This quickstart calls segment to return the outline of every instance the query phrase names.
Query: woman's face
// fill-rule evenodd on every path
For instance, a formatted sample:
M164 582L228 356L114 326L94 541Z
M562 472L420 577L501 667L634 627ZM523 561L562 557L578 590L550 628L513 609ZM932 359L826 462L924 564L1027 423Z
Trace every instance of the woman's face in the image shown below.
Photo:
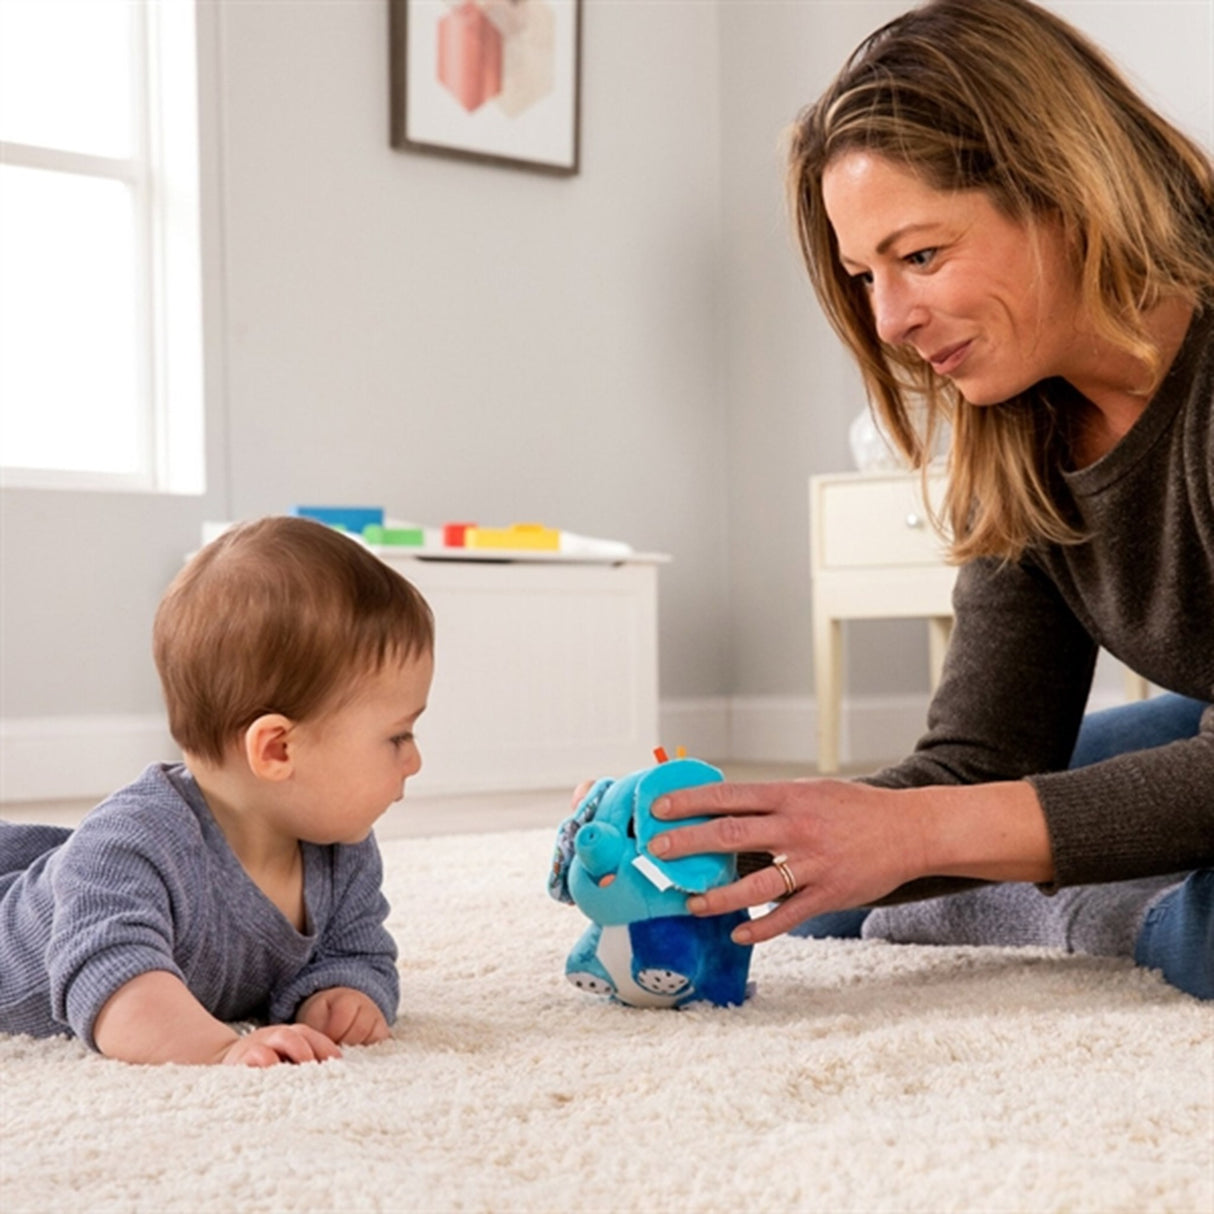
M855 151L840 155L823 173L823 197L845 271L866 284L878 337L889 345L910 347L940 375L951 380L970 404L981 405L999 403L1047 377L1066 376L1077 346L1078 291L1061 233L1053 224L1022 224L1005 217L982 191L941 192L896 163L874 153Z

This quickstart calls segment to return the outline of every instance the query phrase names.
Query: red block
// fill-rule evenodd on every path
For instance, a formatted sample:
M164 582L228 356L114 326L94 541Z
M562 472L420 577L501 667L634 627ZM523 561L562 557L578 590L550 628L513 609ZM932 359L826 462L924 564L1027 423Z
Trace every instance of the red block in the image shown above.
M478 525L474 523L448 523L443 526L442 534L444 546L453 547L466 547L466 533L469 528Z

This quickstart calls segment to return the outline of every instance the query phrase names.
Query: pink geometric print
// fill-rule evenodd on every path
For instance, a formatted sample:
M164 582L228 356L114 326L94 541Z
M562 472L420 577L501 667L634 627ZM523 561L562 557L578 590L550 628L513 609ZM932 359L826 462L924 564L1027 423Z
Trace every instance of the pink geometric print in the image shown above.
M502 73L502 38L497 28L472 0L466 1L439 20L437 48L437 77L464 109L471 113L500 92Z
M555 13L549 0L463 0L446 14L438 23L437 79L469 114L495 98L503 114L514 119L553 91L555 72Z

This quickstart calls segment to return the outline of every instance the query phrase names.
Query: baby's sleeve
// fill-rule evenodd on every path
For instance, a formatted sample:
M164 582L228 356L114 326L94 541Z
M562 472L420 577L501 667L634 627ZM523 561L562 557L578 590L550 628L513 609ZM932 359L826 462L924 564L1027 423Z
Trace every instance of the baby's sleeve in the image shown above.
M341 986L362 991L377 1005L390 1025L398 1011L400 988L396 965L397 947L385 924L390 906L382 891L383 863L373 834L357 845L339 845L328 849L332 876L332 897L326 922L318 925L318 943L306 967L272 994L269 1011L271 1022L292 1022L301 1003L315 992Z
M97 1048L93 1035L94 1021L109 998L121 987L144 972L165 971L185 980L173 957L174 918L172 897L154 853L156 844L119 816L99 817L94 821L86 818L67 845L54 877L54 914L47 954L52 1014L91 1048Z

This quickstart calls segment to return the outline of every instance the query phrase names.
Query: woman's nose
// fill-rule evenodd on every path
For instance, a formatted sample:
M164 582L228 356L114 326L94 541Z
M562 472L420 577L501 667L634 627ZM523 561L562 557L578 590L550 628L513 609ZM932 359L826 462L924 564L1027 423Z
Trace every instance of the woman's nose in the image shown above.
M925 310L901 283L878 280L874 281L870 296L876 330L881 341L889 345L901 345L909 342L912 335L925 319Z

